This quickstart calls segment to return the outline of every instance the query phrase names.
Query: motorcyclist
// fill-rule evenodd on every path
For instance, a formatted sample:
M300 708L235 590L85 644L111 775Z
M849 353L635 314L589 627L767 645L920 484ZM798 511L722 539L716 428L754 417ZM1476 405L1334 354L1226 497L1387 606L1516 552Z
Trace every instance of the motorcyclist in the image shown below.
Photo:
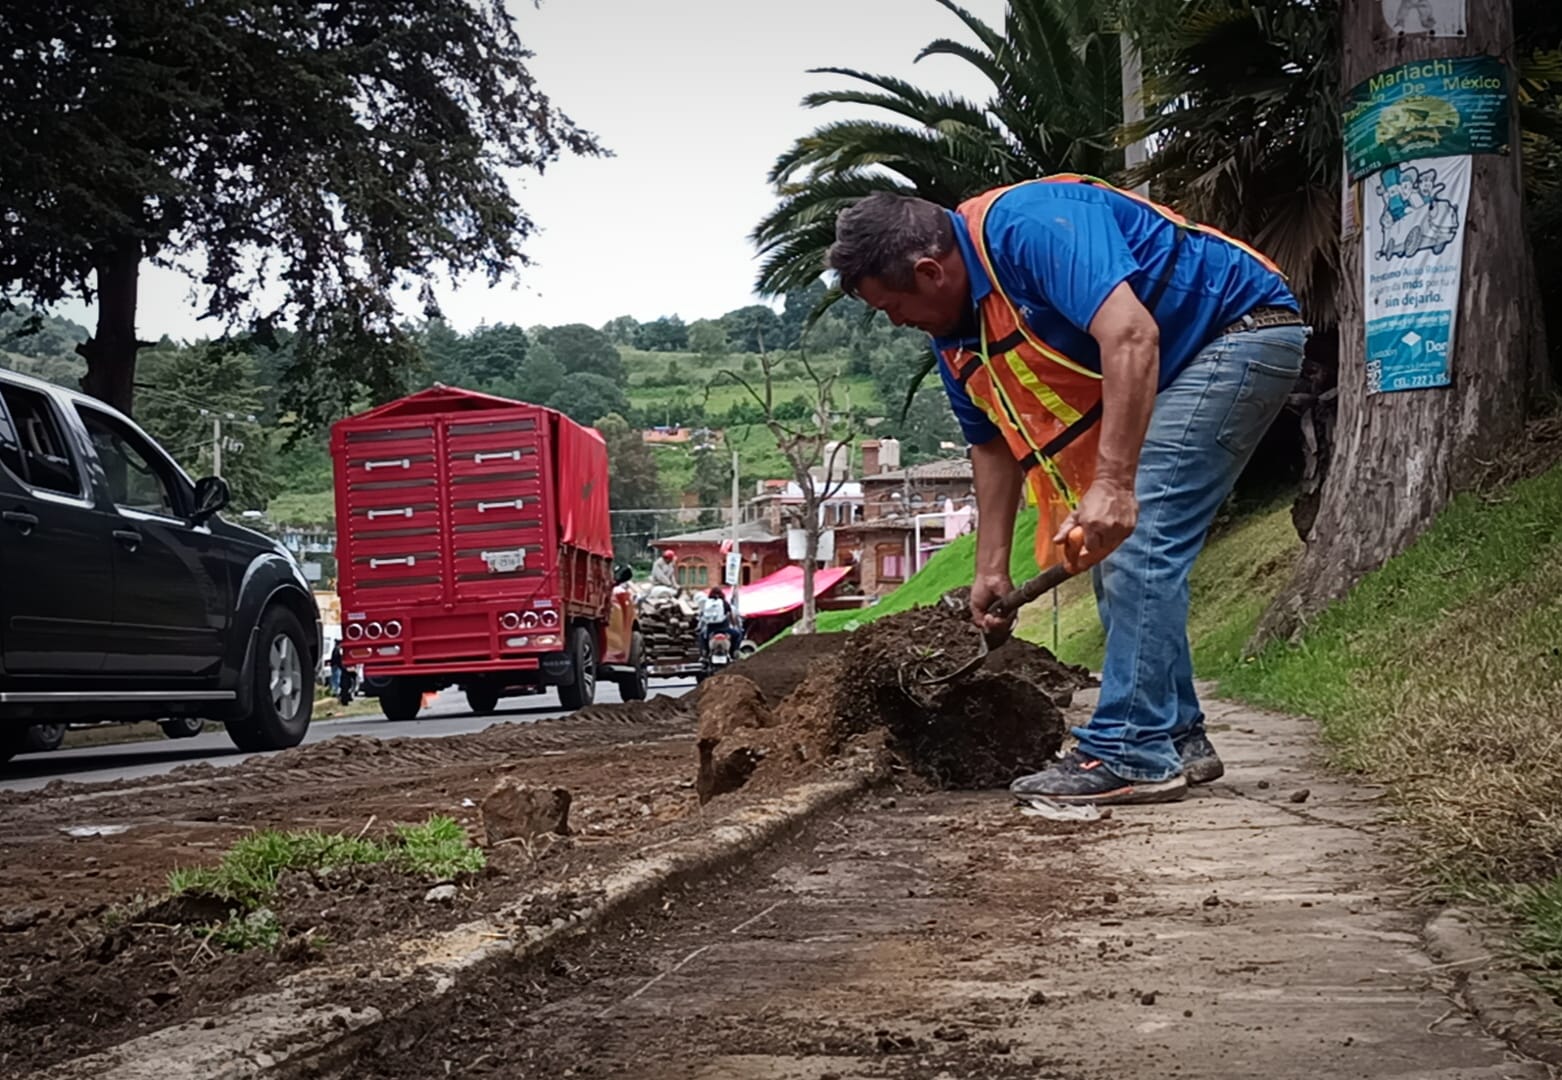
M708 654L710 638L718 633L726 633L730 640L732 652L735 656L742 635L737 626L735 614L720 587L713 586L700 607L700 639L702 655Z

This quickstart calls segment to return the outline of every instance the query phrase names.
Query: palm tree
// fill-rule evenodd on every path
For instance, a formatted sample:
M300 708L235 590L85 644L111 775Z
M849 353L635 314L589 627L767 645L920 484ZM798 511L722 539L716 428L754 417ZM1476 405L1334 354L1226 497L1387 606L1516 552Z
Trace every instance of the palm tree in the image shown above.
M1339 118L1341 63L1339 0L1119 0L1118 19L1133 30L1145 57L1146 120L1122 132L1125 140L1148 138L1153 149L1148 161L1126 174L1127 183L1150 183L1153 193L1188 215L1255 243L1283 268L1316 325L1333 327L1339 270L1340 185L1343 148ZM1562 77L1562 11L1553 0L1515 0L1515 15L1520 65L1520 115L1525 134L1526 184L1532 206L1558 187L1553 140L1562 135L1562 121L1553 87Z
M770 175L781 201L752 233L763 257L758 286L762 294L779 295L817 281L839 212L873 191L891 190L912 194L949 206L993 186L1062 171L1109 175L1120 170L1122 157L1113 140L1120 117L1120 62L1116 35L1103 33L1098 5L1090 0L1013 0L1000 32L951 0L935 0L958 17L974 40L937 39L917 56L950 55L973 65L993 86L987 102L925 91L905 80L844 68L815 69L852 80L854 87L810 93L802 103L809 108L845 104L877 110L881 117L830 122L801 138L779 158Z
M1339 14L1337 0L1200 0L1179 4L1176 19L1137 20L1132 0L1124 5L1125 23L1140 31L1154 25L1155 35L1139 34L1144 52L1146 120L1124 132L1125 139L1150 139L1150 158L1125 176L1129 184L1149 183L1154 196L1196 219L1248 240L1277 261L1316 323L1327 326L1335 322L1342 148L1339 120ZM1142 0L1150 8L1165 9L1164 0Z

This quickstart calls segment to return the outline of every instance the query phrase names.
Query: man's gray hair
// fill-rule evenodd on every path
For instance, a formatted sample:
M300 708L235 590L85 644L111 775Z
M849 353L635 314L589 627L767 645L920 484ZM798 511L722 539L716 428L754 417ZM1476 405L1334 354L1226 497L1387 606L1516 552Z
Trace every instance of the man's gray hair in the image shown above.
M955 242L953 226L946 211L940 205L917 197L881 192L867 196L837 216L836 239L827 256L828 266L837 272L843 292L854 297L862 280L875 277L892 289L905 292L914 286L914 263L923 258L940 258L951 250Z

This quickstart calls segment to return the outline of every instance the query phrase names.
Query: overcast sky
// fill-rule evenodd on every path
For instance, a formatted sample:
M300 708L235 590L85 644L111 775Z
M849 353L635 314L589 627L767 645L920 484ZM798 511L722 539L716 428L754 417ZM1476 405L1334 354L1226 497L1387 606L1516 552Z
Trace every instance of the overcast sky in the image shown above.
M554 101L616 154L609 159L564 159L541 177L526 177L520 198L542 228L526 248L536 262L515 288L441 282L436 289L448 319L463 331L485 321L529 325L580 322L597 325L623 313L644 321L675 313L692 322L751 302L757 262L747 234L774 203L765 173L791 141L843 109L805 110L798 105L804 93L846 83L840 77L806 74L811 67L834 65L915 77L919 85L984 96L981 77L961 61L940 57L912 63L921 46L936 37L968 37L959 19L931 0L547 0L537 9L526 0L510 0L524 42L537 54L532 69ZM223 327L196 318L199 309L186 278L150 267L143 275L138 331L146 339L216 335ZM965 7L993 23L1000 21L1004 0L965 0ZM60 312L91 326L91 312L81 304Z

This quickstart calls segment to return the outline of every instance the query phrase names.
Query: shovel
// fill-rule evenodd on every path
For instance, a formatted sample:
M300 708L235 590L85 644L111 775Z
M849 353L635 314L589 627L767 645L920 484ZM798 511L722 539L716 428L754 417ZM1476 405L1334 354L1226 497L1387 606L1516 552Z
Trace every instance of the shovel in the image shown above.
M1000 598L988 608L988 613L1000 617L1013 615L1020 609L1070 579L1074 574L1061 563L1047 569ZM979 650L973 658L950 673L938 677L915 680L918 685L927 686L941 685L963 677L979 669L993 648L1005 642L1009 631L1006 627L996 631L984 632ZM1083 542L1083 530L1076 528L1068 537L1075 549Z

